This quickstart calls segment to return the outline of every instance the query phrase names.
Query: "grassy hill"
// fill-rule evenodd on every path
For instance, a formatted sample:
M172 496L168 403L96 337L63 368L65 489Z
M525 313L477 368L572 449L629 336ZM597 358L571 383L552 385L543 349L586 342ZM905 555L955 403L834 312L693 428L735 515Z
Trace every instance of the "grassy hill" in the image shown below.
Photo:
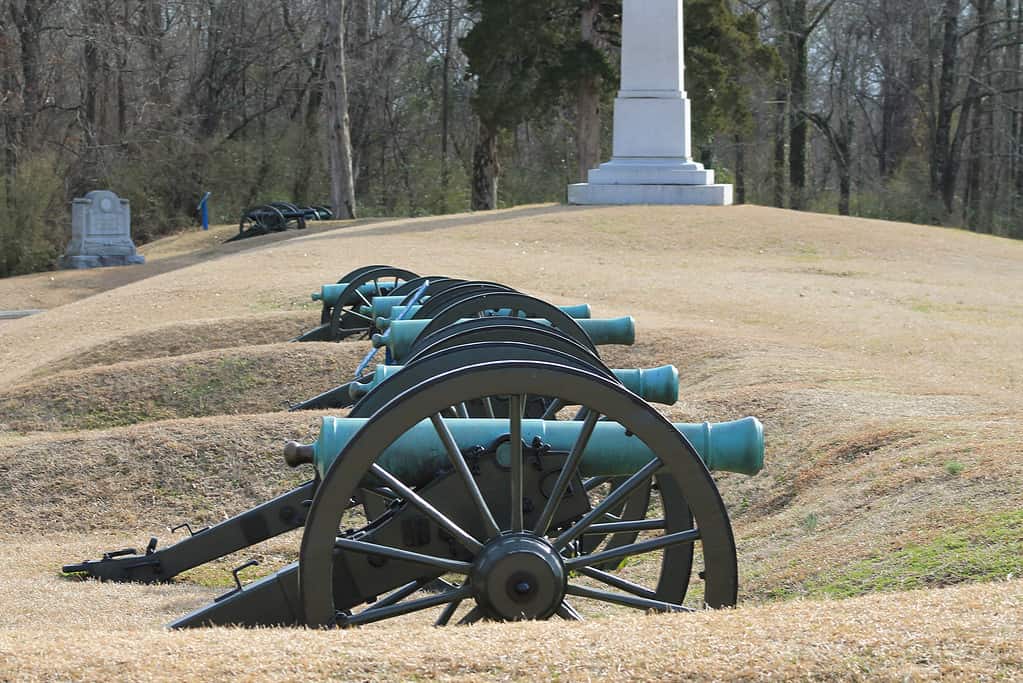
M835 677L1022 676L1023 470L1020 391L1023 387L1023 243L945 229L745 207L579 208L540 206L476 215L382 222L219 245L207 234L184 235L147 245L147 266L0 280L0 308L51 308L45 314L0 324L0 508L7 523L0 534L5 557L0 583L0 678L191 677L200 676L394 678L682 677ZM758 477L719 476L738 540L743 605L735 612L661 617L626 615L576 624L493 625L435 631L412 620L408 628L383 625L345 633L163 632L161 625L223 591L233 560L164 588L81 584L58 578L59 564L144 540L185 519L211 523L281 490L295 480L278 455L284 439L311 437L316 416L287 414L285 407L351 376L364 344L282 344L319 320L308 293L358 265L387 261L419 272L499 280L557 303L589 302L598 317L631 314L637 321L637 345L602 352L612 368L674 363L681 370L681 403L664 412L675 420L726 420L755 414L766 424L766 468ZM259 550L285 562L295 542L281 539Z

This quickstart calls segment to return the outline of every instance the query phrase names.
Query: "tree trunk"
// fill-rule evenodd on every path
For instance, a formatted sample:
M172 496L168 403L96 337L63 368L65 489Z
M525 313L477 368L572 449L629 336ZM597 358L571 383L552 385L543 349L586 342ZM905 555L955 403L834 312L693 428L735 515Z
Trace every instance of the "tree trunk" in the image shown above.
M941 173L941 196L947 215L952 215L954 208L956 187L962 159L962 149L974 110L982 96L980 82L985 77L983 64L989 50L990 28L989 21L993 0L978 0L977 9L976 45L966 92L963 97L955 129L949 123L950 139L947 150L944 154L945 163ZM950 107L953 114L956 106L952 104Z
M780 86L776 94L777 110L775 118L772 176L773 196L773 205L778 208L785 208L785 180L787 117L786 108L787 92L784 86Z
M994 161L989 145L994 134L991 71L991 37L990 22L992 18L993 0L977 0L977 22L975 54L968 92L968 100L964 107L973 102L977 103L971 108L970 127L971 142L970 147L970 167L968 171L969 205L964 210L964 217L968 217L968 227L978 232L989 232L991 226L985 218L985 208L989 203L990 195L995 189L986 183L987 166Z
M125 0L123 4L120 29L116 31L119 50L117 58L117 66L118 70L116 82L117 98L117 121L118 143L124 146L127 133L127 108L126 75L128 71L128 56L131 48L128 31L131 0Z
M790 112L789 175L790 208L801 211L805 205L807 145L808 137L808 124L806 116L808 80L808 55L807 0L792 0L789 4L789 101Z
M310 196L308 179L312 175L315 161L319 158L316 141L320 139L320 118L322 111L324 72L324 45L321 39L315 52L310 71L310 83L306 99L303 126L305 134L300 142L299 155L299 172L295 175L292 193L296 202L308 203L316 199Z
M737 134L734 139L735 143L736 156L735 163L735 180L736 204L741 205L746 203L746 151L745 142L741 135Z
M497 199L499 166L497 152L497 130L480 120L480 125L477 143L474 150L473 167L473 177L471 207L473 211L492 210L497 207Z
M1010 216L1014 219L1012 223L1018 226L1019 209L1023 204L1023 92L1020 88L1023 83L1023 49L1023 3L1016 2L1014 7L1009 2L1007 12L1012 34L1012 47L1009 55L1013 93L1010 101L1015 105L1010 109L1011 123L1011 139L1015 141L1012 157L1014 166L1010 181L1013 186L1012 192L1013 196L1010 212ZM1023 229L1016 227L1014 236L1019 237L1023 236ZM1011 20L1015 11L1015 21Z
M922 85L921 55L917 48L921 43L926 44L927 21L920 17L920 10L899 0L881 0L878 19L880 44L878 48L881 71L880 96L880 132L877 152L878 168L882 181L887 182L891 179L914 148L913 129L914 92Z
M951 214L954 199L955 179L955 160L951 158L951 145L953 120L956 106L954 101L955 97L956 73L958 58L958 21L961 8L961 0L945 0L941 18L943 31L939 87L937 101L937 118L932 146L931 163L931 192L933 197L942 199L947 214Z
M448 0L446 9L445 32L445 48L443 62L441 115L441 168L440 191L440 207L441 213L449 213L448 197L450 184L449 147L451 108L450 102L451 96L450 80L451 68L451 53L453 48L454 34L454 0Z
M344 0L324 0L326 22L325 57L326 70L327 132L327 142L332 206L336 218L351 219L356 218L356 211L348 103L343 21Z
M40 105L41 70L43 66L41 35L43 28L43 3L38 0L24 0L9 3L11 15L14 21L20 43L21 91L22 108L15 132L15 149L19 151L24 146L33 147L32 133L34 129Z
M850 135L844 134L836 142L836 147L837 166L839 178L839 194L838 211L841 216L850 216L851 194L851 171L852 167L850 155Z
M592 74L586 74L579 79L577 90L577 134L576 138L577 156L577 181L587 182L589 170L597 167L600 161L600 83L599 76ZM586 0L581 13L581 37L584 44L594 46L596 18L600 10L600 0Z

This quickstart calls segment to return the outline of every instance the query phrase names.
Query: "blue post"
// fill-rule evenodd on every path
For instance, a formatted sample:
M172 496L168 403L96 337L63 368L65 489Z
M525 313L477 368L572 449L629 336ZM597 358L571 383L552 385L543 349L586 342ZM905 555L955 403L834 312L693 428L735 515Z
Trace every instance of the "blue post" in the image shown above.
M198 208L201 213L201 220L202 228L204 231L209 229L209 217L208 200L212 192L206 192L200 202Z

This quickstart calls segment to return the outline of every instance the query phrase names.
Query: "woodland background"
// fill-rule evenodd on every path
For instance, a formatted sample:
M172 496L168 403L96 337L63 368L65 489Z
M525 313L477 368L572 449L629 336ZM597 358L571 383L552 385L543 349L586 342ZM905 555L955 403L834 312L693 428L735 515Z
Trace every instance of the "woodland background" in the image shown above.
M51 268L70 232L69 201L92 189L109 188L132 200L134 237L141 243L193 223L201 194L212 191L212 219L234 223L244 207L270 200L333 204L342 215L424 215L565 199L565 187L610 155L611 108L617 82L621 0L1 0L0 22L0 277ZM721 182L734 182L737 201L965 228L1023 239L1023 0L686 0L687 88L693 103L697 157L715 169Z

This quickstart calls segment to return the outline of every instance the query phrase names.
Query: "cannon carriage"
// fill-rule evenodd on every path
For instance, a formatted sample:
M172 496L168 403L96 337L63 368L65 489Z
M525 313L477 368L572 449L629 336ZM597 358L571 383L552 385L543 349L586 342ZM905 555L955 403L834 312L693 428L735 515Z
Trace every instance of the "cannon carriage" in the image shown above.
M671 403L677 398L678 376L676 368L609 370L599 358L594 343L582 343L549 322L511 316L463 319L463 308L448 314L452 324L410 341L403 355L405 366L381 366L344 387L354 400L347 416L323 416L318 437L308 445L290 441L283 450L287 465L312 468L312 481L162 550L152 541L146 553L110 553L101 560L65 566L65 570L118 581L166 581L182 571L296 528L303 530L297 561L173 622L174 629L219 624L356 626L430 610L437 625L485 620L579 619L594 606L669 612L735 605L738 584L734 541L728 515L710 472L716 470L755 474L763 463L763 430L755 418L720 424L671 424L647 400ZM686 600L693 582L702 587L695 599ZM487 303L507 308L508 298Z
M309 221L321 221L330 220L334 217L331 209L325 205L299 206L289 202L272 202L268 204L251 207L244 210L240 219L238 233L225 242L230 242L292 229L305 229Z

